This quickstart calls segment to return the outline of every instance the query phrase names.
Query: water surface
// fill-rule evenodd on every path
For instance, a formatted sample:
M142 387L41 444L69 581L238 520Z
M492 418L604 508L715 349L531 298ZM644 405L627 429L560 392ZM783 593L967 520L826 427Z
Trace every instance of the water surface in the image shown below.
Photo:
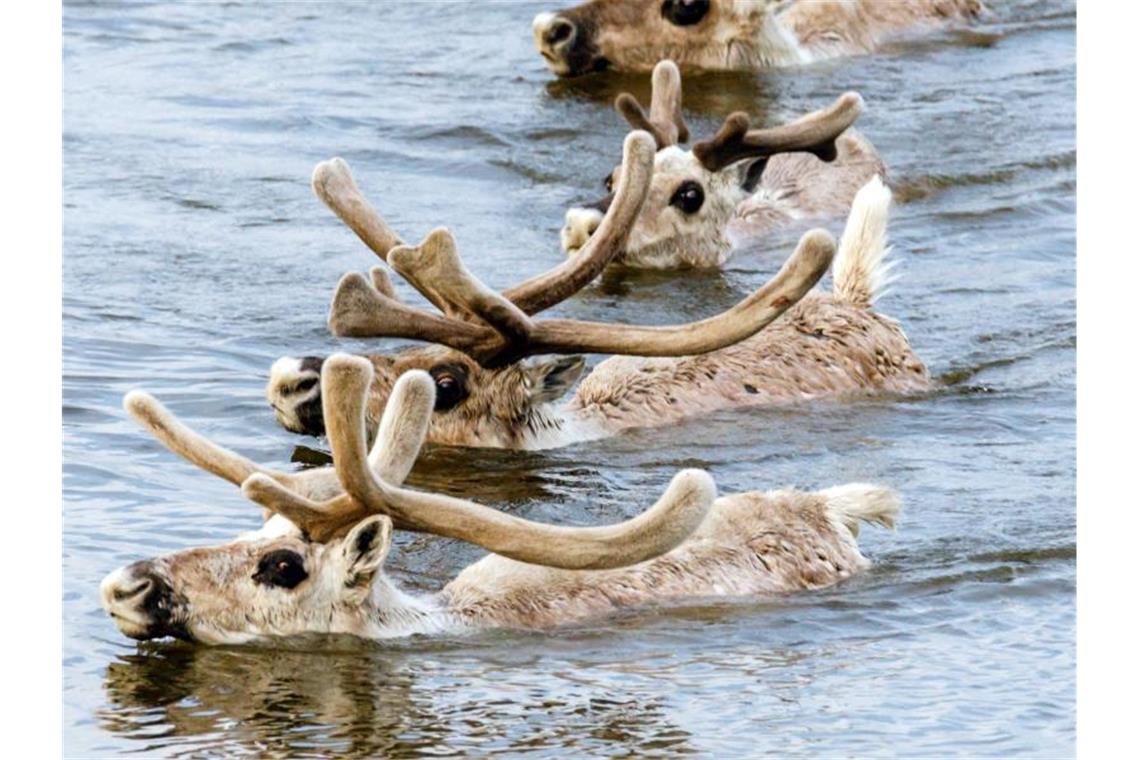
M736 108L768 123L821 106L843 90L858 89L869 104L860 126L886 156L897 198L891 228L901 279L879 308L899 320L945 388L927 396L725 412L680 426L540 453L432 449L412 476L415 484L474 497L521 515L580 524L634 514L681 466L707 467L724 491L876 480L902 492L906 510L897 533L866 529L860 540L875 569L833 589L781 599L641 612L548 635L508 633L374 645L348 641L308 642L291 650L210 650L165 643L138 645L122 637L98 606L98 580L121 563L183 547L218 542L257 525L260 514L231 487L178 460L137 428L120 409L124 392L146 387L210 437L274 467L296 467L325 444L277 429L262 397L267 368L278 355L390 348L394 342L337 340L323 326L329 297L340 274L374 264L373 256L312 196L307 180L316 161L343 155L380 211L409 239L447 224L471 268L500 287L558 263L557 233L567 204L594 197L619 155L624 128L608 104L623 87L647 96L647 76L553 82L530 45L529 20L545 3L72 3L65 5L64 518L65 742L68 756L430 754L577 750L592 754L1071 755L1074 741L1075 12L1071 1L1005 3L979 28L893 46L879 55L775 72L686 78L690 127L705 136ZM792 248L800 230L789 230L742 250L723 274L611 277L556 310L580 318L649 322L695 318L726 308L767 278ZM388 569L411 589L435 589L480 551L433 537L400 536Z

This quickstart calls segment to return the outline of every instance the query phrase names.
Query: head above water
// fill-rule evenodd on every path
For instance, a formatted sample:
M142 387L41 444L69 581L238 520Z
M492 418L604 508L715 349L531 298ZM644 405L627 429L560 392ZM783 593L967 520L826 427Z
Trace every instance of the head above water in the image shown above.
M108 574L100 588L103 606L123 634L139 641L169 637L208 644L241 644L267 637L314 633L354 633L367 627L367 601L390 547L392 524L388 517L380 515L363 519L343 537L322 544L308 540L289 525L276 526L282 535L257 534L218 546L184 550L153 559L136 562Z
M661 59L670 58L685 67L712 70L737 70L753 68L766 57L764 47L774 43L761 40L766 13L779 4L778 0L590 0L572 8L538 14L532 24L535 46L552 72L564 78L612 68L627 71L648 71Z
M653 69L651 109L647 115L632 95L623 92L615 102L616 108L635 129L645 129L654 135L656 147L652 182L646 199L632 227L618 261L624 265L646 268L714 267L723 265L732 247L726 232L739 204L756 191L771 157L785 153L810 153L827 162L837 156L836 142L861 114L863 103L858 93L845 93L826 109L806 115L786 125L767 129L750 129L746 114L732 113L714 137L696 142L691 151L679 147L690 135L681 112L681 75L673 61L662 61ZM611 200L607 197L593 203L567 210L561 236L563 251L573 256L590 240ZM619 166L603 181L610 192L621 170Z
M372 377L371 364L358 358L335 354L323 363L320 380L326 394L324 410L335 466L293 473L274 472L216 445L184 426L154 399L137 391L126 396L124 407L169 448L204 469L240 485L245 496L275 514L259 531L222 546L192 549L129 565L109 574L101 585L102 604L124 634L137 639L172 637L208 643L241 643L266 637L311 633L352 633L365 636L387 606L404 600L379 569L389 550L393 528L426 532L466 541L522 563L579 570L621 567L650 559L673 549L700 525L716 494L707 474L683 471L657 503L629 521L610 526L573 528L531 522L461 499L414 491L400 486L417 458L435 402L435 382L425 372L409 371L396 382L370 452L364 438L364 415Z
M435 402L427 439L436 444L499 448L522 448L548 431L554 432L559 422L553 406L573 387L586 365L582 356L555 356L517 362L489 370L462 352L440 346L412 347L394 354L369 356L374 372L365 421L370 439L374 435L394 384L405 372L415 369L427 372L435 384ZM291 432L321 437L325 434L320 381L321 357L283 357L273 364L265 393L279 423Z

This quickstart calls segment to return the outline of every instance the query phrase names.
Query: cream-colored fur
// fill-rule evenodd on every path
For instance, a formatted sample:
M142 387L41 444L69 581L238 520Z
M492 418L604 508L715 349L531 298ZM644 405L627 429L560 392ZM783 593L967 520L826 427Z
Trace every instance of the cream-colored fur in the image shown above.
M553 72L561 76L576 75L603 68L648 72L662 58L670 58L687 70L747 70L809 63L839 57L870 53L893 38L921 33L948 24L973 20L986 10L980 0L711 0L708 14L697 23L678 27L662 16L662 0L594 0L557 12L540 14L532 22L536 46ZM551 31L559 25L567 33L551 36Z
M751 192L743 187L743 176L751 161L744 161L717 172L709 172L690 151L674 146L661 149L655 157L652 185L617 263L632 268L659 269L708 268L723 267L738 242L761 237L789 223L840 215L850 207L857 191L871 179L885 174L886 168L873 145L854 129L848 129L836 142L838 156L829 163L807 153L781 153L769 158L758 185ZM564 252L574 256L601 223L601 213L591 208L572 208L567 211L561 237ZM686 181L701 185L706 198L698 212L690 215L669 204L673 193Z
M870 308L885 291L892 280L890 274L895 262L884 262L890 251L887 245L887 227L891 194L878 177L874 177L857 194L833 264L833 291L836 297L854 305Z
M141 639L175 636L206 644L242 644L304 634L348 634L374 639L466 631L498 627L543 629L582 621L632 607L714 597L754 597L825 588L870 566L855 542L859 520L892 526L899 507L895 493L877 486L850 484L812 493L790 490L734 494L718 499L703 523L686 541L668 553L633 566L610 570L553 570L490 555L463 570L438 593L420 597L402 592L381 570L390 548L391 524L386 516L364 518L343 538L325 544L307 541L276 518L261 532L222 546L187 550L131 565L109 574L100 588L104 606L124 634ZM301 556L308 577L290 589L255 582L261 559L280 550ZM161 586L161 599L150 595Z

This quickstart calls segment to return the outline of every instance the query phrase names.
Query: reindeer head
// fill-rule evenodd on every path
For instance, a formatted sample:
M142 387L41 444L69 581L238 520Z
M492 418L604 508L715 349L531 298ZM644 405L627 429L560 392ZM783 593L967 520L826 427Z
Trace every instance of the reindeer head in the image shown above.
M373 436L393 385L402 374L413 369L426 371L435 382L436 399L427 439L437 444L500 448L521 448L538 444L546 431L556 432L560 421L554 405L572 388L586 366L583 358L577 355L545 357L488 369L464 353L441 346L411 347L393 354L368 356L375 370L366 417L369 437ZM279 424L292 432L316 436L325 435L320 380L321 357L283 357L272 365L266 393Z
M551 71L560 76L575 76L612 67L620 70L647 71L662 58L671 58L687 68L714 70L750 69L766 57L760 37L768 10L778 4L777 0L591 0L573 8L538 14L532 23L535 44Z
M738 205L753 193L761 180L769 158L780 153L807 152L829 162L837 156L836 141L861 113L862 99L855 93L846 93L827 109L811 113L781 127L759 130L750 129L747 114L732 113L714 137L697 142L690 152L678 146L690 138L681 111L681 76L676 64L668 60L659 62L653 71L651 108L648 115L630 93L619 94L614 106L635 129L643 129L653 134L657 149L651 187L617 262L647 268L722 266L732 248L726 231ZM567 210L561 237L563 251L574 256L596 230L612 196L597 202ZM607 191L611 191L620 166L604 180Z
M826 271L835 249L831 236L821 230L809 232L778 274L766 285L724 314L686 325L658 327L607 324L565 319L537 319L532 316L562 301L594 280L622 249L651 186L654 145L651 135L636 130L626 140L615 194L598 229L579 254L544 273L498 294L473 276L458 256L454 239L445 228L434 229L418 246L405 246L361 194L344 160L335 159L319 164L312 179L315 192L375 253L385 260L442 313L413 308L398 299L385 269L373 268L370 279L353 272L341 278L330 309L329 324L334 334L357 337L400 337L424 340L441 345L370 358L377 374L370 400L370 419L376 419L384 407L392 378L409 368L427 370L436 381L438 404L431 426L431 439L446 444L534 447L544 425L558 424L548 406L571 387L583 368L577 353L600 353L645 356L684 356L716 350L755 334L802 297ZM316 410L322 391L318 376L320 358L280 359L274 366L267 393L280 421L292 430L317 433L328 423ZM571 357L522 362L526 357L551 354Z
M274 521L270 529L286 531L273 537L258 533L221 546L191 549L128 565L107 575L100 588L104 606L124 635L141 640L169 637L212 644L237 644L272 636L285 636L306 633L367 633L373 585L382 576L381 565L389 550L392 528L390 519L380 514L363 519L343 537L322 544L306 540L291 524Z
M435 382L423 371L409 371L395 383L370 453L365 441L365 413L372 376L371 363L356 357L336 355L322 363L323 415L334 455L335 466L295 473L274 472L212 443L181 424L151 396L133 391L124 401L125 408L172 450L204 469L240 485L244 495L275 514L260 531L219 547L192 549L130 565L110 573L101 585L102 604L124 634L139 640L169 636L206 643L242 643L267 637L314 633L345 633L365 636L396 635L423 609L392 586L381 571L394 528L431 533L467 541L524 563L572 569L603 569L635 564L672 550L701 524L716 495L709 475L695 469L679 473L659 501L636 517L612 526L573 528L533 523L465 500L410 490L400 486L418 457L435 403Z

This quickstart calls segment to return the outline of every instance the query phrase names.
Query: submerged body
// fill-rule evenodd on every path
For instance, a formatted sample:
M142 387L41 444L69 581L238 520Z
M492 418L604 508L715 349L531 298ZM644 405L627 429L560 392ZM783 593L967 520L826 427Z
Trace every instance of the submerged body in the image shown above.
M647 359L636 357L613 357L602 363L583 381L567 408L567 415L587 420L608 433L635 427L666 424L720 409L775 404L848 393L871 392L905 393L928 390L932 380L897 322L873 311L825 293L811 293L763 333L717 352L678 359Z
M860 518L891 527L899 505L889 490L861 484L850 484L812 493L790 490L734 494L718 499L699 529L684 544L665 555L631 567L585 573L522 564L491 555L465 569L440 592L438 602L453 619L480 626L543 628L598 617L627 607L700 598L761 596L825 588L868 568L871 563L860 553L856 539Z
M803 64L840 57L870 53L891 40L974 19L985 11L980 0L664 0L591 0L573 8L538 14L532 24L536 47L550 69L559 76L574 76L601 70L649 71L661 58L671 58L685 69L735 71Z

